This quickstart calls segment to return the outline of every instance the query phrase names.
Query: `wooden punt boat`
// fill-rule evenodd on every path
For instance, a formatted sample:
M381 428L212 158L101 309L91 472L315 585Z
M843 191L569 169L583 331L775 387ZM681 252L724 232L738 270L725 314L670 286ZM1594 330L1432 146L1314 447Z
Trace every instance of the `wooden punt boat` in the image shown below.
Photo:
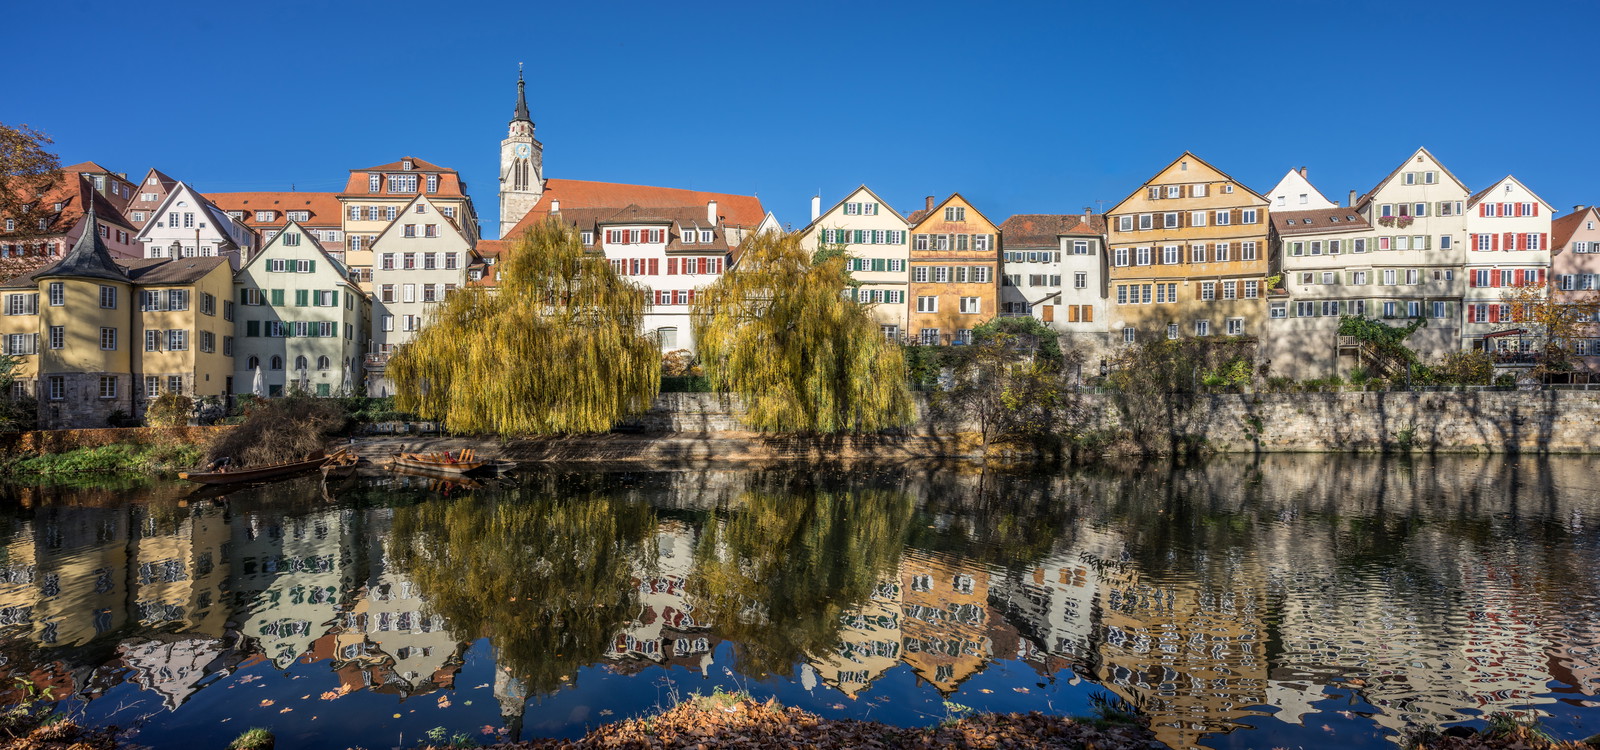
M362 459L359 455L344 449L341 449L328 458L326 462L321 466L321 471L325 479L341 479L354 475Z
M266 480L311 470L320 466L327 460L326 456L319 454L309 459L270 465L254 468L247 468L221 472L182 472L178 475L180 479L198 483L211 485L232 484Z
M453 456L448 452L436 453L394 453L389 462L390 467L402 467L438 473L455 474L466 474L485 466L488 462L477 460L473 449L467 449Z
M410 486L422 486L428 490L447 494L453 491L483 488L483 484L475 478L458 473L448 473L391 464L388 469L395 474L412 479L400 481L409 482Z

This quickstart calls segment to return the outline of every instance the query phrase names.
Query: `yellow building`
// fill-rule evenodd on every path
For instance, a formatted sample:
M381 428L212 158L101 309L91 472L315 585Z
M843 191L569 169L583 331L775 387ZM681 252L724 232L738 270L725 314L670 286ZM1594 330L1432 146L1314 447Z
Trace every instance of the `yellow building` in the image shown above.
M1108 300L1110 332L1124 343L1133 343L1142 336L1259 336L1266 312L1268 200L1187 151L1107 213L1110 254Z
M39 426L49 429L103 427L115 412L138 417L153 396L171 389L191 397L223 397L231 392L232 338L231 270L225 257L113 260L90 215L88 228L62 261L0 285L1 332L5 352L20 357L16 394L37 397Z
M911 233L908 335L924 346L971 342L973 328L996 317L998 313L1000 257L998 228L958 194L935 206L930 196L924 209L910 215Z

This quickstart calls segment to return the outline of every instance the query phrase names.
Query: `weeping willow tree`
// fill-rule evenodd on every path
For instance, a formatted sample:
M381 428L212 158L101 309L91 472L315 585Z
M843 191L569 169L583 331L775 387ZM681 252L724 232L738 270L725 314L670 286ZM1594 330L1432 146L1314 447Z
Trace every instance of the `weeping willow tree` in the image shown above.
M647 301L643 289L619 277L601 255L585 252L577 231L552 219L529 230L509 254L497 290L471 288L452 294L438 305L432 319L412 341L397 348L388 367L389 377L397 386L397 409L440 421L448 430L506 435L605 432L621 418L646 411L659 390L660 356L656 343L640 333Z
M796 488L781 486L752 489L743 495L741 507L719 522L708 524L695 550L695 574L687 586L697 613L705 611L720 637L735 643L742 674L788 674L800 658L834 653L840 641L843 616L862 605L881 581L895 574L914 510L912 498L903 491L876 487Z
M851 283L844 255L822 256L815 264L801 246L799 236L768 232L745 241L738 266L701 291L692 310L694 334L701 360L715 388L740 395L746 408L745 423L761 431L813 433L872 432L909 423L914 414L899 345L887 341L865 307L840 295Z
M496 650L498 665L536 694L553 692L579 668L598 661L639 608L633 577L644 561L655 558L650 546L656 518L646 503L624 501L605 489L569 486L579 480L570 476L553 476L519 487L515 496L490 500L475 497L397 508L387 545L392 560L418 587L431 610L451 624L452 636L468 642L487 635Z

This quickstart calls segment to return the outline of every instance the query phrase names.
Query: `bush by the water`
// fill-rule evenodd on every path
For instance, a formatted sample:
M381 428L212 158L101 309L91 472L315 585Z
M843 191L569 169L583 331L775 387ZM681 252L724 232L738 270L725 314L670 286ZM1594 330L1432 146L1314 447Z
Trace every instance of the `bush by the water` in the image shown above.
M212 463L227 456L235 468L261 466L298 460L324 448L330 438L347 430L351 420L343 405L337 400L294 395L282 398L255 400L246 407L244 421L213 446L206 460Z
M163 445L138 445L121 443L89 448L80 448L64 453L40 455L17 461L10 466L11 474L67 475L83 473L133 472L157 474L168 474L196 465L204 452L201 447L185 444Z

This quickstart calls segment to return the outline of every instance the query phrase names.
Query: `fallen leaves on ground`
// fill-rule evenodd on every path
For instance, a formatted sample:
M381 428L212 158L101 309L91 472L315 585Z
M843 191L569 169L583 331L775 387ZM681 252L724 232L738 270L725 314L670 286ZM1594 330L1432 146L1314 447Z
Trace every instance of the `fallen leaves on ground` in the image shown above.
M1098 727L1066 718L1041 714L977 715L941 727L903 728L867 721L826 719L800 709L746 700L709 706L688 702L657 716L625 720L601 726L578 740L538 740L489 746L498 750L649 750L660 748L692 748L696 750L750 750L780 747L849 748L904 748L957 747L975 750L1021 747L1054 749L1094 747L1103 750L1145 749L1161 747L1146 728L1134 726Z

